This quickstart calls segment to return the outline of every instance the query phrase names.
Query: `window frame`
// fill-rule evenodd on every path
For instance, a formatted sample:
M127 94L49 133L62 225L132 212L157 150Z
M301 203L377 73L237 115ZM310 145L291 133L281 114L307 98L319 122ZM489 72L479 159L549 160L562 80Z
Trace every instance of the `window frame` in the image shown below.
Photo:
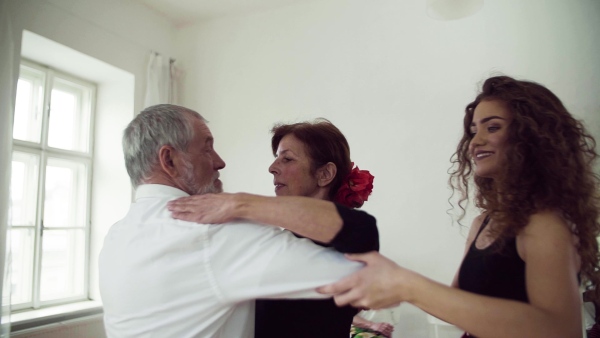
M17 152L38 155L38 174L35 222L33 226L16 226L20 228L33 228L34 232L33 247L34 251L32 280L31 285L31 301L25 303L11 304L11 313L33 311L48 307L90 300L91 236L91 222L93 186L94 142L97 84L87 81L63 71L58 70L24 58L19 65L35 69L44 74L43 87L41 138L39 143L12 138L13 144L12 153ZM74 296L42 301L40 293L43 253L42 249L43 233L48 231L61 230L76 230L83 230L84 247L83 270L83 288L81 294ZM76 226L60 227L43 227L43 220L45 201L45 187L48 158L68 161L85 166L85 207L86 211L83 220L83 227ZM48 146L48 138L50 114L50 99L55 79L65 80L83 88L89 92L82 105L82 109L89 110L87 129L88 138L86 151L62 149Z

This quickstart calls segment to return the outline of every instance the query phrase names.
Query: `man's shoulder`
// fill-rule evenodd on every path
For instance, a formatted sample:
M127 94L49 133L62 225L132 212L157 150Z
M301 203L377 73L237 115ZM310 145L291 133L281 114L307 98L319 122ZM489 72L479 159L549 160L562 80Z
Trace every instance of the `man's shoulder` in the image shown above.
M216 235L224 235L230 237L238 238L241 240L256 239L260 238L265 239L280 237L287 238L296 238L290 231L277 227L255 223L244 221L235 221L222 224L213 224L209 225L209 232L210 232Z
M277 227L241 221L215 225L210 225L207 232L214 247L215 248L223 248L230 253L236 251L242 251L249 255L260 252L260 256L269 252L275 255L289 256L293 257L295 252L303 252L334 251L331 249L322 247L305 238L298 238L293 233L288 230Z

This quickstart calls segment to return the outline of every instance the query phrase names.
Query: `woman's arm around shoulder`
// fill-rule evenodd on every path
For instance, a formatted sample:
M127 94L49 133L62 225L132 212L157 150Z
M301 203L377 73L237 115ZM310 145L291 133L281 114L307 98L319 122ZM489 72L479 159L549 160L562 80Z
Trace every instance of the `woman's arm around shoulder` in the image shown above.
M361 237L365 240L357 245L367 247L366 251L375 250L374 239L378 248L378 236L375 218L364 212L339 206L331 202L308 197L294 196L271 197L242 193L221 193L217 194L208 194L185 197L169 202L168 207L174 218L199 223L224 223L236 220L246 220L285 228L302 236L324 243L331 243L337 237L336 242L348 245L347 237L352 238ZM346 222L350 222L360 220L360 227L352 231L341 231ZM346 252L361 252L361 250L351 250Z

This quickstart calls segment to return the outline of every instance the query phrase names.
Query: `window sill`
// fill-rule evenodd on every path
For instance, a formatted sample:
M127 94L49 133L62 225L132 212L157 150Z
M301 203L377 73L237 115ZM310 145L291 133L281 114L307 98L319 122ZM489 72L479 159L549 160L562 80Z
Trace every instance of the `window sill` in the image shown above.
M94 315L102 313L102 302L98 301L84 301L80 302L56 306L35 310L24 311L11 314L11 331L14 332L60 322Z

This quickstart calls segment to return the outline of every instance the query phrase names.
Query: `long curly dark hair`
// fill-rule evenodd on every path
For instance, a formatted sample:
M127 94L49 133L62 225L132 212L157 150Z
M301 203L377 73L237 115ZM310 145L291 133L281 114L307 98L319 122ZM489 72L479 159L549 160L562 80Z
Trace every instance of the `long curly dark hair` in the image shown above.
M583 125L568 112L558 97L542 85L533 82L516 80L506 76L496 76L486 80L475 100L466 106L463 124L464 130L463 135L451 160L450 186L461 194L458 204L462 210L462 218L465 213L465 205L469 199L470 182L475 186L475 205L491 216L498 227L493 228L501 243L508 238L514 236L525 227L530 216L539 210L558 210L571 226L571 231L579 240L577 247L581 260L581 277L593 285L599 285L600 278L597 274L599 258L597 237L600 232L600 198L599 194L600 178L593 170L593 164L597 157L595 140L585 129ZM495 179L474 176L469 147L472 136L470 128L475 108L483 100L488 101L496 100L504 103L514 117L508 128L507 160L501 171Z

